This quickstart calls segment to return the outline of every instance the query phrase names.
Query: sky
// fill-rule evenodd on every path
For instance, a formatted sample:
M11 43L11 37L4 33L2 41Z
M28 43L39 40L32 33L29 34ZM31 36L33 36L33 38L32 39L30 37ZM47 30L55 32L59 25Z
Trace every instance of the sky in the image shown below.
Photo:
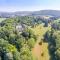
M9 12L22 11L33 11L46 10L60 10L60 0L0 0L0 11L5 12Z

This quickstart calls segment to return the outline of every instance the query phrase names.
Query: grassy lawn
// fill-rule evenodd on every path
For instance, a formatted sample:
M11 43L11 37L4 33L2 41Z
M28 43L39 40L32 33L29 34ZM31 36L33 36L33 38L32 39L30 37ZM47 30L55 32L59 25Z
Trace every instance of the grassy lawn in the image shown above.
M49 55L48 47L48 43L42 42L42 45L39 45L39 43L43 37L43 35L47 32L45 31L52 29L49 27L43 27L43 25L38 25L40 26L36 26L36 27L32 29L37 36L38 34L38 38L36 43L33 49L32 48L32 52L33 56L37 58L37 60L49 60L50 56Z

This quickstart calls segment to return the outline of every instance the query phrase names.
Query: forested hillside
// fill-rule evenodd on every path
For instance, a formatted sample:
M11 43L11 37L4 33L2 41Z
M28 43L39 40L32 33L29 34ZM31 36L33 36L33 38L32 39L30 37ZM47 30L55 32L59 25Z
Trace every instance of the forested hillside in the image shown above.
M0 60L60 60L60 19L58 18L53 17L53 18L49 16L42 16L44 17L37 16L39 17L33 16L23 16L19 17L16 17L12 18L14 17L4 19L4 21L1 17L0 21L1 19L0 26Z

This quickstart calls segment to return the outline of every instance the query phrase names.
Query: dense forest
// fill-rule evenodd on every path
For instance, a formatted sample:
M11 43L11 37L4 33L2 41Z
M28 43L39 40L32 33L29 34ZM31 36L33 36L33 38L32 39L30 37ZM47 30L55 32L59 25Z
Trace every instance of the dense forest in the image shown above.
M33 16L20 16L22 17L18 17L6 18L5 20L5 17L3 21L2 17L0 20L2 20L0 23L0 60L44 60L44 59L46 60L60 60L60 19L56 17L55 19L55 17L51 17L47 16L43 17L37 16L39 17ZM37 53L36 55L35 47L36 47ZM42 54L41 52L42 49ZM37 46L36 44L37 42ZM43 59L41 58L45 58ZM39 48L41 49L38 49Z

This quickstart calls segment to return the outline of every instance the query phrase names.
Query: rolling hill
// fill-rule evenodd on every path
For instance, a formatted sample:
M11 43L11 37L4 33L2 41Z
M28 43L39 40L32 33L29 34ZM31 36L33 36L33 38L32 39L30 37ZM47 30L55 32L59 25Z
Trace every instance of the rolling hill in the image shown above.
M42 10L38 11L23 11L11 12L0 12L0 17L6 17L4 18L9 17L22 16L39 16L44 15L51 16L60 17L60 11L58 10Z

